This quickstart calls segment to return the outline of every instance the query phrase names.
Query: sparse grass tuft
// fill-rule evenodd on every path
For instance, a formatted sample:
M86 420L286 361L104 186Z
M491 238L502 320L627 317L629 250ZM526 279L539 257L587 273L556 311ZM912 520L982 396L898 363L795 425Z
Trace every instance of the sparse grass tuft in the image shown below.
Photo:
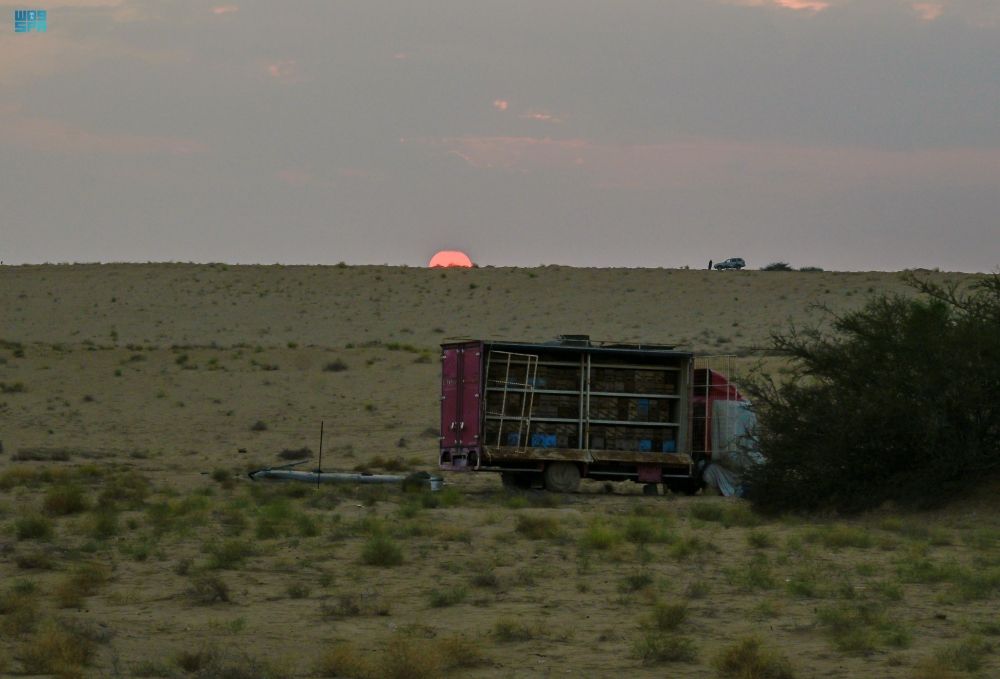
M256 553L256 549L252 543L237 539L231 539L218 543L211 544L206 548L209 555L207 566L210 569L237 569L242 566L245 560Z
M623 539L623 535L617 529L606 522L602 521L593 521L585 530L580 539L580 547L585 550L606 551L621 543Z
M83 635L75 633L53 622L49 622L23 644L20 654L24 671L29 674L52 674L61 679L83 677L83 669L90 661L94 652L94 643Z
M367 679L375 675L376 669L366 653L361 652L353 644L341 643L333 646L322 655L317 664L316 671L319 675L326 677L347 677L355 679Z
M985 658L993 651L993 645L980 637L970 637L959 642L940 649L935 653L935 657L941 664L950 669L970 673L979 672L983 667Z
M37 621L38 611L37 598L34 591L23 591L15 587L4 592L0 597L0 630L7 636L18 636L32 631L35 627Z
M624 536L629 542L640 545L658 543L667 543L672 541L674 537L663 523L662 519L638 516L630 516L624 527Z
M806 543L818 543L829 549L836 550L847 548L866 549L874 546L874 540L867 528L839 524L810 529L804 534L803 538Z
M398 566L403 563L403 557L402 550L392 538L383 534L376 534L369 538L362 549L361 560L363 564L384 567Z
M748 533L746 538L749 546L756 549L763 549L771 547L774 545L773 539L769 533L759 530L753 530Z
M42 515L32 513L18 518L15 522L15 531L18 540L46 540L52 537L53 533L53 526L51 521Z
M82 488L75 484L61 484L50 487L46 492L43 504L44 509L47 514L55 516L63 516L81 512L87 509L87 502Z
M433 589L429 594L429 600L431 608L440 608L449 607L463 602L467 595L466 589L461 587L446 589Z
M493 627L493 635L497 641L507 643L529 641L536 638L538 635L537 630L532 626L515 618L509 617L501 617L495 623Z
M643 664L648 665L670 662L694 662L697 658L697 650L694 641L687 637L675 634L664 634L661 630L646 630L632 645L632 652Z
M53 590L53 594L57 604L61 608L81 608L85 598L93 595L110 580L110 570L101 564L91 562L80 564L69 574L56 584Z
M865 654L875 651L881 644L902 648L908 646L911 640L910 632L899 623L890 619L886 616L882 607L874 604L862 603L852 605L844 604L819 609L817 614L820 622L827 630L835 647L842 652L852 654Z
M715 658L713 663L721 677L728 679L794 679L795 674L789 661L783 654L765 647L761 641L754 637L747 637L727 647Z
M686 620L688 611L686 604L669 604L657 602L654 606L647 621L645 622L645 626L651 629L662 631L677 631Z
M532 540L551 539L557 537L559 533L559 525L557 520L551 517L525 514L519 514L516 518L516 526L515 530L522 535Z
M225 581L216 575L204 574L193 578L191 587L189 593L194 602L201 605L210 605L217 602L224 603L230 601L229 588Z

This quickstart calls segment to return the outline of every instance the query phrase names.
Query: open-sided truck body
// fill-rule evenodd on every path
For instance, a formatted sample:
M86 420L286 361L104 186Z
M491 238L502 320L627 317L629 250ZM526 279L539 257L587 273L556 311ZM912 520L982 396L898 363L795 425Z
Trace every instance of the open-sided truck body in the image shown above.
M696 477L695 456L711 456L704 441L691 443L695 402L702 403L701 412L706 412L703 400L694 396L696 380L707 381L704 400L730 394L728 389L715 389L713 371L695 370L693 353L656 345L598 344L583 336L565 336L555 342L539 343L481 340L454 341L442 344L442 368L440 469L500 472L505 484L525 487L539 483L552 490L573 490L582 478L634 481L645 484L662 483L675 489L690 489ZM699 433L710 423L700 422Z

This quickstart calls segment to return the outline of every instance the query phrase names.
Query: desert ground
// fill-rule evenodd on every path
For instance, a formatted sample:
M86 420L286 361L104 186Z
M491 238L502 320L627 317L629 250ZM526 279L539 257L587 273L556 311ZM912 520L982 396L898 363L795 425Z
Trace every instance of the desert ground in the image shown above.
M414 677L884 677L917 679L1000 676L1000 518L995 493L974 493L944 510L911 514L889 506L863 516L757 516L744 501L702 496L643 496L635 484L585 483L576 495L505 492L494 474L447 474L442 492L405 494L397 488L252 483L246 471L315 455L324 423L323 469L436 472L440 342L451 336L543 340L565 333L586 333L597 339L669 343L707 355L733 354L738 370L781 371L782 361L765 353L770 332L823 322L824 310L849 310L879 291L907 292L899 274L641 269L493 268L435 270L382 266L120 265L0 266L0 675L76 677ZM752 670L752 639L773 671ZM924 272L936 281L969 282L970 275Z

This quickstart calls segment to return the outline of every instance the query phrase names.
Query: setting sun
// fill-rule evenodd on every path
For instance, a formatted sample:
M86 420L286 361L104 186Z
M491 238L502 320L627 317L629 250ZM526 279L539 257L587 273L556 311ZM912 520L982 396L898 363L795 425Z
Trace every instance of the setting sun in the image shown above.
M431 259L428 266L432 268L439 267L464 267L469 268L473 266L472 262L468 255L460 251L443 250L436 253Z

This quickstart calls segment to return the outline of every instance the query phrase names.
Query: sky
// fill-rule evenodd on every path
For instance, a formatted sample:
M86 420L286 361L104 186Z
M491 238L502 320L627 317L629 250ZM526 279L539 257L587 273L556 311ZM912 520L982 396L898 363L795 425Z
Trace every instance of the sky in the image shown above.
M423 265L440 249L464 249L480 266L705 267L710 259L743 256L751 269L776 261L835 270L893 270L916 268L989 272L1000 268L1000 0L384 0L264 1L0 0L0 259L5 263L124 261ZM14 34L13 8L48 9L47 33Z

